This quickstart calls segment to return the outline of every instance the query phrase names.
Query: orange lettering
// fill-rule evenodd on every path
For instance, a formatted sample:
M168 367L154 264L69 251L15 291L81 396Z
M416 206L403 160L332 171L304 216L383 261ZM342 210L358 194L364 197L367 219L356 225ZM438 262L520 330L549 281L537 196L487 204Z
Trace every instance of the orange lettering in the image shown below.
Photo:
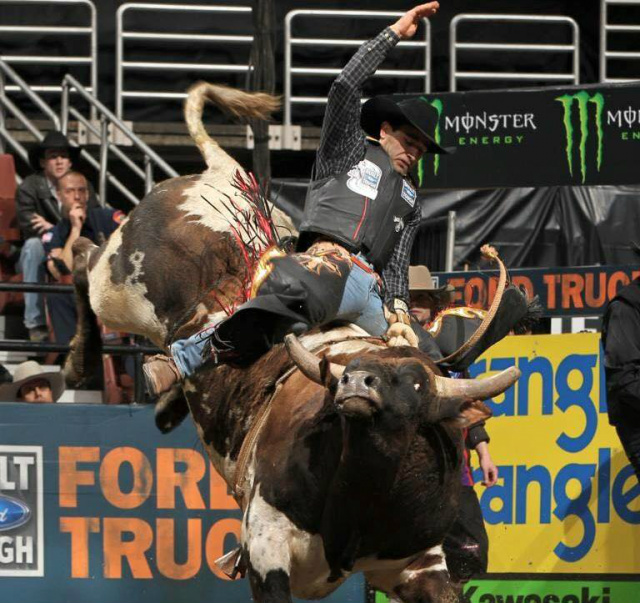
M83 462L98 462L100 458L100 451L98 447L68 447L60 446L59 451L59 503L60 507L69 507L74 508L78 506L77 495L77 487L81 485L90 486L95 484L95 473L91 470L78 470L77 464Z
M625 286L629 284L629 277L623 272L617 272L611 275L608 285L607 295L609 300L613 299L617 294L620 287L617 285Z
M159 518L156 523L157 529L156 554L158 570L168 578L178 580L186 580L196 575L200 568L202 559L201 555L202 545L202 527L200 519L190 518L187 523L187 559L185 563L179 565L175 560L175 531L174 520L169 518Z
M146 501L151 491L153 483L153 475L151 466L147 458L140 450L129 447L120 447L110 450L104 458L100 468L100 483L105 497L112 506L124 509L130 509L138 507ZM119 480L120 467L125 463L130 464L133 472L133 483L131 491L126 493L120 489Z
M599 274L598 295L599 296L595 297L594 284L594 274L590 273L587 273L585 279L586 283L585 290L585 301L588 306L594 308L599 308L603 306L606 300L607 289L606 284L606 274L602 272Z
M557 275L547 274L542 276L543 281L547 287L547 307L550 309L556 309L557 305L556 299L556 295Z
M195 450L183 449L163 449L157 449L157 475L163 477L157 481L157 505L159 509L175 509L175 499L176 489L180 490L183 499L188 509L205 509L206 505L197 486L205 475L206 467L205 462L201 454ZM176 463L184 463L186 466L184 471L176 471Z
M123 559L126 558L133 578L140 579L152 579L152 574L145 553L152 546L153 534L151 527L143 520L135 518L104 518L104 578L122 578L122 569ZM126 541L121 536L126 532L132 534L133 538Z
M71 534L71 578L89 578L89 533L98 533L100 530L100 523L99 518L77 517L60 517L60 532Z
M631 280L634 280L640 276L640 271L636 270L631 272Z
M564 274L562 277L562 283L561 287L562 295L562 308L567 309L571 307L570 302L572 303L574 308L583 309L583 303L581 297L584 287L584 283L582 277L577 274Z
M235 500L228 492L228 487L226 483L223 479L217 472L211 464L210 467L210 508L223 510L234 509L238 509L238 506Z
M240 541L241 522L238 519L228 518L219 521L214 524L208 533L205 545L205 553L208 565L211 571L218 577L224 580L231 579L223 573L215 564L215 561L225 553L225 541L228 535L234 534L236 543Z
M466 305L472 306L472 307L485 308L487 300L485 281L478 277L472 277L466 284L464 292L464 297Z

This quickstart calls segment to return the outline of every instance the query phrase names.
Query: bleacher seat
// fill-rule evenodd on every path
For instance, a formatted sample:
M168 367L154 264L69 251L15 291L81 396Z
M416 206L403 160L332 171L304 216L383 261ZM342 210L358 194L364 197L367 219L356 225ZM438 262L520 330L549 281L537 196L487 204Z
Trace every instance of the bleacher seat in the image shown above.
M17 184L14 157L9 154L0 154L0 280L4 281L21 282L21 275L16 275L15 264L15 249L14 244L20 241L20 232L18 228L15 203ZM10 304L22 305L23 297L21 293L0 293L0 313L4 313L6 306Z
M20 234L17 225L15 201L15 196L17 187L15 165L13 156L9 154L2 154L0 157L0 234L5 241L19 240Z

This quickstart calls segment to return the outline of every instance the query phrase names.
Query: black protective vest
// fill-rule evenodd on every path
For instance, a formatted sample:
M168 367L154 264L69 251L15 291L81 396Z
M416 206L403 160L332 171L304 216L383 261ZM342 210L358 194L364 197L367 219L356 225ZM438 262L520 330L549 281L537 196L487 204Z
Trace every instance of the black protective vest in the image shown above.
M378 144L367 141L365 158L345 173L312 182L308 190L300 232L298 251L305 251L318 236L338 242L353 253L362 252L379 273L387 263L417 202L417 193L410 180L394 170L387 154Z

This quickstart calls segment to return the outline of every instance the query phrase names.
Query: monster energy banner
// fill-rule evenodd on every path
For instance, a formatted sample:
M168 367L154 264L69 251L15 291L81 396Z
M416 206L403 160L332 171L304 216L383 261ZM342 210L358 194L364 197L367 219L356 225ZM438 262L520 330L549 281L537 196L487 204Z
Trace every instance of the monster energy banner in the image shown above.
M444 147L456 147L456 153L447 156L427 155L419 166L418 175L421 185L426 188L471 188L568 185L629 184L640 183L637 167L637 155L640 148L640 83L628 85L557 88L542 88L522 90L452 93L419 96L437 110L439 118L434 138Z

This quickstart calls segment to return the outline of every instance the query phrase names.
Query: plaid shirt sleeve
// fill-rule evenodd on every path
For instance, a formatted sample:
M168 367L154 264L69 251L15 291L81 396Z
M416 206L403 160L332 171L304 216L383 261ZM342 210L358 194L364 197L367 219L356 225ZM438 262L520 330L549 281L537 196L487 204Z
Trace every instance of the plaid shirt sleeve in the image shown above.
M415 209L404 229L401 236L394 249L392 255L384 269L382 275L385 291L385 302L387 306L391 307L393 299L398 298L402 300L409 305L408 273L411 250L416 233L420 224L422 215L420 203L417 201Z
M320 142L316 157L314 181L345 171L361 160L364 153L365 136L360 125L362 90L363 84L373 75L388 53L400 41L397 35L388 26L378 36L362 45L333 83L329 93Z

